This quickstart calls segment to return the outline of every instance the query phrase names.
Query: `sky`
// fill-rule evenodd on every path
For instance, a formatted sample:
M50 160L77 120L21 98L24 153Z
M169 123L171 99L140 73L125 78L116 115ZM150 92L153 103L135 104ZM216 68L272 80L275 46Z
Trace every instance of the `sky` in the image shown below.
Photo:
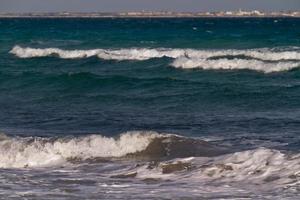
M300 10L300 0L0 0L0 12L58 12L62 11L85 12L95 11L104 12L138 11L144 10L149 11L191 11L189 12L206 11L235 10L240 9L251 10L255 9L268 11L289 10Z

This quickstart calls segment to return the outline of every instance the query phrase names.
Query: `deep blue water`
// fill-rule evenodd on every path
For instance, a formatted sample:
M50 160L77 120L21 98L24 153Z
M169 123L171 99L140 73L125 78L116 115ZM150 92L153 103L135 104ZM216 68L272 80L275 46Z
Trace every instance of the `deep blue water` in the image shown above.
M212 140L213 143L240 151L262 147L299 152L300 142L299 130L300 124L300 19L287 18L277 19L272 18L214 19L203 19L0 19L0 131L11 137L21 136L64 137L97 134L111 137L127 131L154 131ZM215 63L205 70L206 64L190 69L176 68L172 64L176 58L167 56L161 57L156 55L148 59L105 59L96 55L83 58L66 59L56 53L40 56L32 55L24 58L19 54L9 52L18 45L22 49L31 48L31 53L38 49L56 48L62 50L81 50L102 49L106 50L155 49L205 51L208 55L212 51L242 51L264 52L263 56L258 57L242 53L205 58L209 61L214 60L226 68L228 62L243 62L228 69L214 68ZM292 69L281 69L282 65L293 65ZM280 68L276 71L267 71L275 65ZM182 59L192 59L195 57L185 54ZM260 71L252 68L260 65L264 65ZM235 69L241 64L245 69ZM286 54L281 57L274 53Z
M277 73L266 74L249 70L183 70L170 67L171 58L155 58L143 61L128 61L102 60L95 57L83 59L63 59L52 57L21 59L8 53L16 44L23 47L42 48L58 47L62 49L79 50L101 48L106 49L117 48L182 48L205 49L243 49L285 47L300 47L300 19L248 19L4 19L0 22L0 40L1 44L0 67L0 100L1 106L0 129L7 134L44 135L53 135L101 133L107 135L112 135L131 130L152 130L170 132L187 135L202 136L257 137L269 140L291 140L298 143L298 132L300 112L300 71L296 69Z

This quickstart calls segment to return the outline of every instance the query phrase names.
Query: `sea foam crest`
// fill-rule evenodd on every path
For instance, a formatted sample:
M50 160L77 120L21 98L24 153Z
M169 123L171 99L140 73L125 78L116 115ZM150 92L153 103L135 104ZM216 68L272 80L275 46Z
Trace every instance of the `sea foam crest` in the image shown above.
M273 149L261 148L257 148L257 149L239 152L216 157L213 158L193 157L159 163L156 168L150 168L147 166L142 166L136 170L137 172L137 178L146 179L144 178L177 179L183 179L188 178L190 183L196 183L198 184L210 182L216 180L219 182L234 184L234 183L243 184L259 184L261 188L264 185L269 188L300 184L300 154L296 154L290 155ZM188 170L189 176L186 176ZM184 172L181 175L180 171Z
M89 57L96 56L102 59L111 60L147 60L153 58L169 57L174 58L184 55L184 50L160 49L149 49L145 48L137 49L133 48L127 49L120 49L116 50L104 49L79 50L64 50L57 48L47 48L43 49L39 48L30 48L28 47L24 48L17 45L9 52L19 57L24 58L45 57L54 55L64 59L68 59L85 58Z
M17 45L9 52L21 58L25 58L42 57L48 56L55 55L61 58L69 59L90 57L93 56L97 56L102 59L121 60L145 60L153 58L159 58L163 57L178 58L183 56L187 57L196 58L200 58L205 59L215 57L238 56L244 56L262 60L270 61L291 60L300 60L300 53L297 49L291 50L280 50L265 48L259 49L237 50L233 49L225 50L207 50L185 49L158 48L154 49L146 48L137 48L119 49L115 50L111 49L102 49L80 50L64 50L57 48L38 48L22 47Z
M300 50L295 48L289 49L274 49L268 48L239 50L234 49L224 50L207 50L185 49L158 48L154 49L146 48L111 49L72 50L64 50L57 48L44 48L46 49L37 48L21 47L17 45L10 52L18 57L23 58L43 57L50 56L57 56L64 59L74 59L85 58L95 56L107 60L146 60L154 58L158 58L167 57L175 59L171 65L177 68L189 69L193 68L212 69L247 69L256 70L268 73L289 70L300 66Z
M197 58L191 58L182 57L175 59L171 66L173 66L177 68L188 69L193 69L197 68L202 69L216 69L216 70L220 69L225 70L244 69L248 69L265 72L266 73L285 71L295 68L300 66L300 62L281 62L271 63L265 62L258 60L236 59L238 58L232 59L228 59L224 58L222 59L212 60Z
M36 167L40 167L51 166L65 163L68 159L80 159L82 160L100 157L119 157L144 150L149 144L153 138L159 137L159 134L154 132L126 132L128 133L121 134L119 138L111 138L98 135L92 135L83 137L67 139L68 138L54 139L49 138L29 137L25 138L1 136L0 139L0 168L13 168Z
M290 155L286 153L281 152L278 150L263 148L257 148L257 149L240 152L223 156L216 158L214 162L206 167L200 169L198 175L207 177L210 176L214 178L220 178L224 180L231 181L244 181L245 179L252 182L266 182L264 183L275 181L282 184L291 183L298 180L300 176L299 169L300 171L300 154L296 154ZM213 170L215 173L211 173Z

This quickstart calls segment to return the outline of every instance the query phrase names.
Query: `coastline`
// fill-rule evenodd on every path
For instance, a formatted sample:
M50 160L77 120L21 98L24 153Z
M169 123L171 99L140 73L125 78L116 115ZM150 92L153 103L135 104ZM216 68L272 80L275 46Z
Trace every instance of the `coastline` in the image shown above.
M196 13L174 12L136 12L114 13L103 13L99 12L83 13L72 12L36 13L0 13L0 18L97 18L156 18L280 18L300 18L300 12L297 11L293 12L277 12L267 13L256 11L248 11L250 12L243 11L233 12L214 12Z
M62 16L0 16L0 19L124 19L128 18L133 19L182 19L197 18L202 19L200 18L207 19L212 18L219 19L217 18L228 19L239 19L254 18L252 19L259 18L267 18L265 19L271 18L269 19L276 18L290 18L299 19L300 17L300 16L295 17L289 16L100 16L96 17L82 16L66 16L68 17Z

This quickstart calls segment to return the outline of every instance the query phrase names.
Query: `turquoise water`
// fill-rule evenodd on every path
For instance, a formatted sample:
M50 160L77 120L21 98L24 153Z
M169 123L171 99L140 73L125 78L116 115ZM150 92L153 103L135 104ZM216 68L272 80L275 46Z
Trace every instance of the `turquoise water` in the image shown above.
M12 188L0 188L1 193L14 197L51 198L91 198L121 199L194 198L198 197L213 198L293 199L298 198L300 161L297 157L299 152L300 100L300 20L291 18L249 19L207 19L0 19L0 130L3 134L0 138L1 171L0 180ZM191 161L182 160L192 165L191 170L186 168L167 175L160 172L164 163L172 162L191 156L196 157ZM153 149L165 148L166 152L152 157L156 153L142 152L152 140L161 137L167 137ZM23 182L15 182L13 177L21 173L30 178L27 186L20 186ZM133 161L125 156L140 151L144 154ZM158 159L162 164L151 169L144 166ZM116 175L136 172L137 176L124 178ZM217 167L231 165L233 169L225 172ZM185 190L173 190L181 185L185 185ZM210 157L209 161L203 161L204 157ZM214 169L216 175L208 175ZM59 177L60 183L56 182L55 177ZM202 145L202 140L210 142ZM63 166L65 170L58 170Z

